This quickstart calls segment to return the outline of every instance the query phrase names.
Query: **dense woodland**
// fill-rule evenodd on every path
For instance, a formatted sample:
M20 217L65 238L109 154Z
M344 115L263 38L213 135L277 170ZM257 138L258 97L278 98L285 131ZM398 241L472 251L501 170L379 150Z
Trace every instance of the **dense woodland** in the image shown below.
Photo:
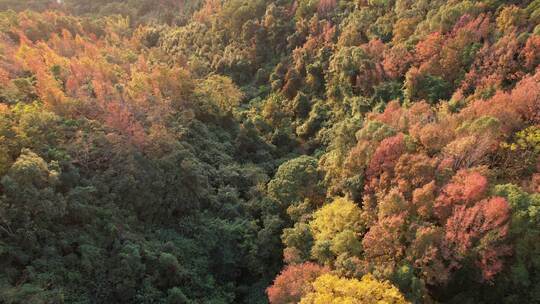
M411 303L540 303L540 1L463 0L0 0L0 304L98 303L268 303L272 304Z

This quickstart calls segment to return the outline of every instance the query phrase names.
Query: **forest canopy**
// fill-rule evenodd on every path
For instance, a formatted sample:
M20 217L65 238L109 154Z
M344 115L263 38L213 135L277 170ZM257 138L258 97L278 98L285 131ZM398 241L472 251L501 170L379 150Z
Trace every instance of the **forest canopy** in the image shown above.
M305 303L540 303L540 0L516 1L479 0L101 0L0 0L0 303L14 304L33 303L216 303Z

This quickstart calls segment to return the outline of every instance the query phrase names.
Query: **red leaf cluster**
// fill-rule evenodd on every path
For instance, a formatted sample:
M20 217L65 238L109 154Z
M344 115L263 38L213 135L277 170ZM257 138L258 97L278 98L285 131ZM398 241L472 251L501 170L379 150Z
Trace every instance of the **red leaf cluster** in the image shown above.
M329 269L310 262L297 265L288 265L276 278L272 286L268 287L266 291L267 292L270 304L279 304L298 303L302 297L304 295L310 291L310 285L319 276L329 271Z

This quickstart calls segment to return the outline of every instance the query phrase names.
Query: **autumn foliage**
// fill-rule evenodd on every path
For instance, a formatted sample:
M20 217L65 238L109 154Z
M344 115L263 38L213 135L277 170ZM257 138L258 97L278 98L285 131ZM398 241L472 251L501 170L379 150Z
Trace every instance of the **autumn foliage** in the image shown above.
M0 303L15 303L422 303L538 303L540 299L540 1L270 0L38 0L28 1L0 0Z
M312 290L311 284L321 275L329 271L329 269L322 267L310 262L297 265L291 265L284 269L275 279L273 285L266 289L270 303L275 304L298 303L302 297Z

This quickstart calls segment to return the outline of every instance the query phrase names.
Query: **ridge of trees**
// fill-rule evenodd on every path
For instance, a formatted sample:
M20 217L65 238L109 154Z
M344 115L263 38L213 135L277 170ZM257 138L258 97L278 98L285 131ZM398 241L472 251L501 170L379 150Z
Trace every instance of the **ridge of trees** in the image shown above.
M278 0L132 1L0 1L0 300L4 303L375 303L536 303L540 297L540 1Z

